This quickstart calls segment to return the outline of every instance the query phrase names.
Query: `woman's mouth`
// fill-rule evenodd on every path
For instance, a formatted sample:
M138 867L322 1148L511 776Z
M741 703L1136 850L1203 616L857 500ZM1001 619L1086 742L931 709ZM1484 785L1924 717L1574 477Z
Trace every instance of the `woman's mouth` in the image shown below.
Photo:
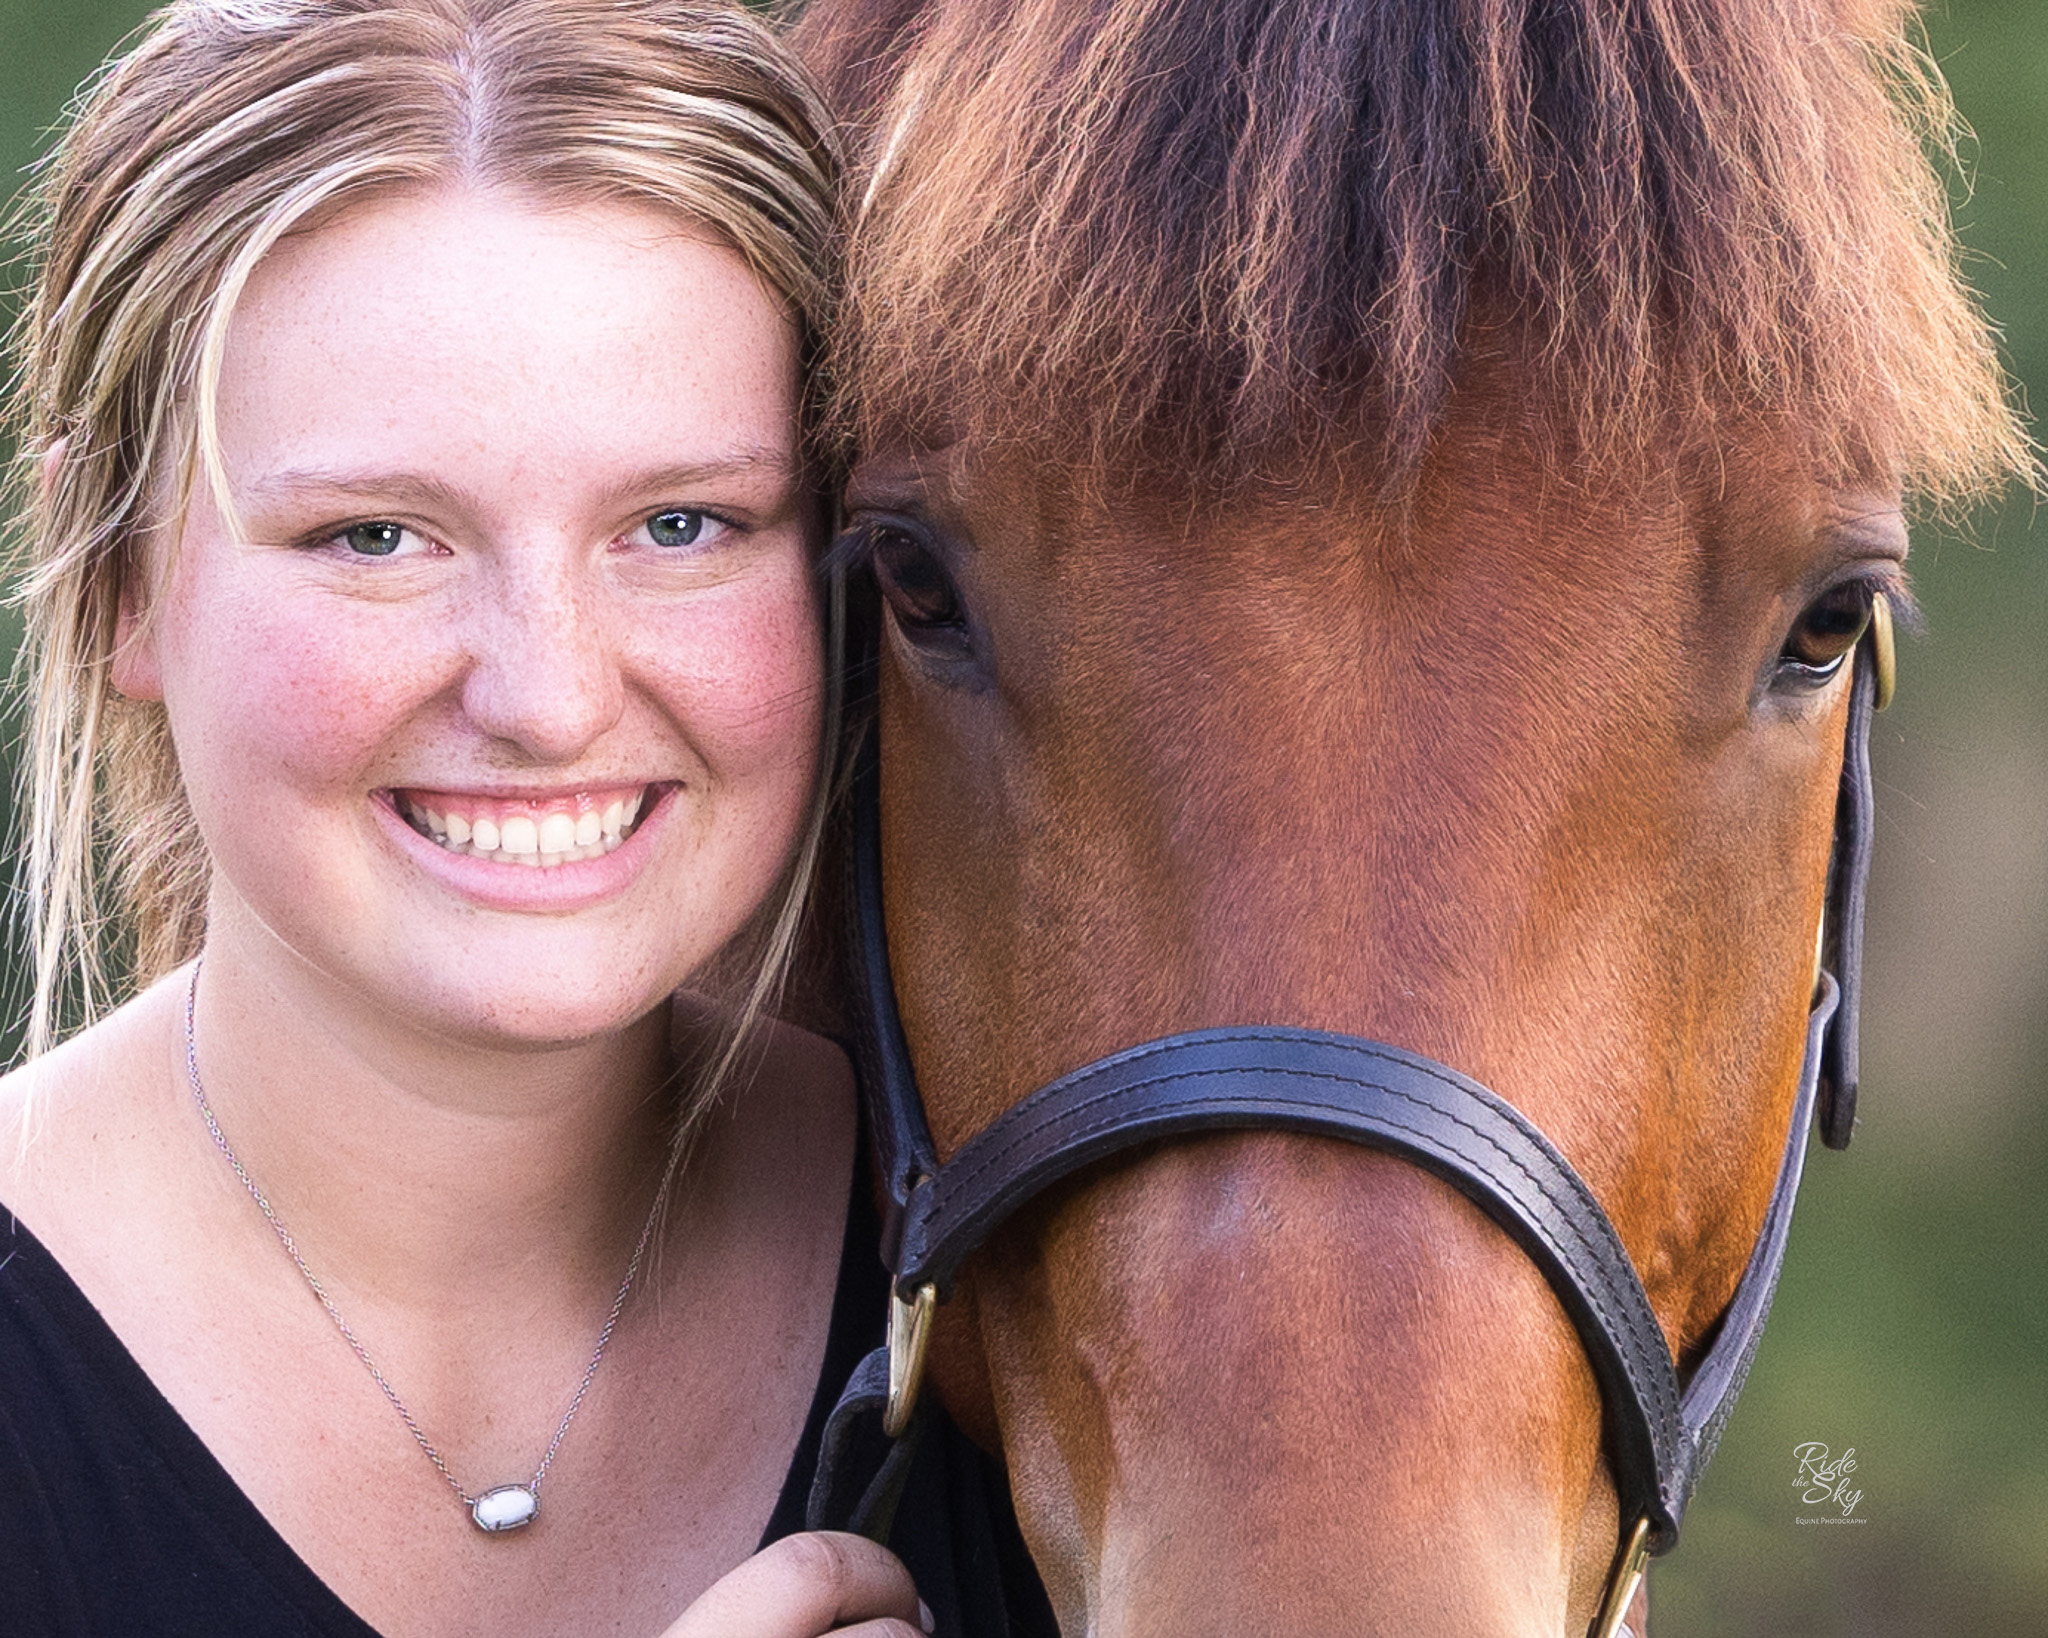
M644 806L658 794L655 787L643 785L579 790L555 797L503 798L425 789L401 789L391 792L395 808L415 830L451 853L536 868L549 868L608 855L633 834Z

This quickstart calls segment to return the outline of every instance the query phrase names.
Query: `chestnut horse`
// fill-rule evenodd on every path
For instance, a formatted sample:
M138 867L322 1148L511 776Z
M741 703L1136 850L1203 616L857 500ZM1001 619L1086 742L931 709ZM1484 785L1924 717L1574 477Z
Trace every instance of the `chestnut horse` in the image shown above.
M1214 1026L1282 1026L1387 1042L1483 1083L1561 1153L1613 1224L1679 1379L1702 1360L1759 1240L1800 1096L1845 745L1873 609L1904 608L1905 497L1957 500L2028 466L1985 327L1953 274L1941 184L1923 156L1949 115L1897 0L815 0L797 32L854 135L851 293L841 337L851 541L880 588L881 862L902 1027L944 1159L1038 1086L1124 1047ZM1068 1634L1583 1634L1624 1556L1615 1416L1558 1286L1464 1189L1402 1156L1295 1132L1229 1131L1152 1144L1087 1167L1007 1221L967 1264L938 1321L930 1374L954 1414L1004 1452L1027 1537Z

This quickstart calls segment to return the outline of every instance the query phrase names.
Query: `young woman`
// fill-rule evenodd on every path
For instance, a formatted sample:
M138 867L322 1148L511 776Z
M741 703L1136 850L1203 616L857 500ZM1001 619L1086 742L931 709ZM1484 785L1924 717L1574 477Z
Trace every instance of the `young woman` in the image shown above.
M832 165L821 111L774 41L741 13L666 0L177 0L94 88L47 170L20 374L33 684L27 882L36 938L38 1049L118 971L133 997L0 1085L0 1624L21 1633L683 1633L695 1638L907 1633L931 1623L902 1564L853 1538L785 1537L799 1525L823 1407L865 1340L841 1335L862 1273L851 1076L833 1046L764 1018L789 951L820 827L833 696L816 572L823 526L806 363L829 296ZM936 1570L940 1625L971 1626L993 1564L986 1512L937 1532L987 1563ZM923 1505L988 1507L955 1453Z

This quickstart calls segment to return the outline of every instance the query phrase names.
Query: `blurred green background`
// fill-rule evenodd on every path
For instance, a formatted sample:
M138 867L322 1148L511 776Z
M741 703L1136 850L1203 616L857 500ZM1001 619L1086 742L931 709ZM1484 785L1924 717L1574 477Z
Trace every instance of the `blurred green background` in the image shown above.
M1656 1638L1860 1638L2048 1635L2048 528L2036 529L2033 501L2018 495L1958 533L1919 531L1913 565L1930 632L1903 655L1900 700L1879 722L1875 750L1881 827L1870 936L1862 1126L1850 1152L1814 1154L1777 1309L1741 1408L1693 1507L1683 1549L1653 1574ZM1927 16L1927 37L1970 127L1970 191L1957 194L1971 277L2004 335L2014 376L2048 387L2048 11L2039 0L1956 0ZM148 8L137 0L0 0L0 160L18 176L77 83ZM1808 1440L1855 1452L1858 1526L1803 1525L1792 1450Z

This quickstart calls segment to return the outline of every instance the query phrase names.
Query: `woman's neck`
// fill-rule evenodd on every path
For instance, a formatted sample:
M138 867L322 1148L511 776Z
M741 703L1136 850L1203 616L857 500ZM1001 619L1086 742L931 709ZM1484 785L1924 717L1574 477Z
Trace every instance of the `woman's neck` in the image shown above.
M561 1046L513 1046L433 1035L393 1017L282 952L274 940L216 929L197 980L192 1033L204 1093L229 1144L321 1272L395 1301L488 1306L503 1288L562 1283L567 1293L615 1282L667 1164L673 1104L662 1095L671 1064L666 1008L613 1033ZM195 1109L194 1140L212 1147Z

